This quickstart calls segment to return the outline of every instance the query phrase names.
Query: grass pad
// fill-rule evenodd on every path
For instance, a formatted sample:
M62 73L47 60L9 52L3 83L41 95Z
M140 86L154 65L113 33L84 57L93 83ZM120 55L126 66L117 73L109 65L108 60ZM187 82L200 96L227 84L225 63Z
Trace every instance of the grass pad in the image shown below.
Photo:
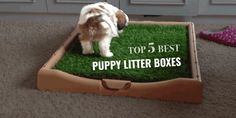
M178 78L179 77L191 77L190 61L188 39L188 30L186 26L176 25L165 26L163 25L154 25L146 24L148 25L140 24L131 24L125 28L123 33L118 37L113 39L111 45L111 51L113 52L114 56L110 58L102 57L99 55L99 51L97 42L94 42L94 46L95 54L91 55L82 55L81 44L80 46L79 40L74 40L61 60L56 64L54 68L68 73L84 77L92 78L97 79L114 79L129 80L135 82L149 82L160 81ZM147 68L141 68L127 69L123 68L125 63L121 63L120 68L115 67L112 69L108 68L107 70L98 70L100 69L93 70L92 62L105 61L119 61L123 62L125 60L133 60L137 59L151 59L151 67ZM154 67L154 59L169 58L173 58L176 57L180 57L181 66L158 67ZM138 53L130 52L130 47L141 47L145 47L144 53ZM159 48L164 45L179 45L178 50L173 51L170 47L164 52L163 48ZM151 50L150 45L155 47L155 51Z

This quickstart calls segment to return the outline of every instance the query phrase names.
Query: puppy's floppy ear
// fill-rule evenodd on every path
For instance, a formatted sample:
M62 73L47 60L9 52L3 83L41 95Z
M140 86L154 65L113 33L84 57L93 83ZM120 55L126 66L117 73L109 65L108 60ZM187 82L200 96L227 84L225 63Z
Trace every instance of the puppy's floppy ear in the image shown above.
M118 10L116 13L117 21L118 19L117 24L118 30L122 30L126 25L128 21L127 22L127 17L125 13L121 10Z

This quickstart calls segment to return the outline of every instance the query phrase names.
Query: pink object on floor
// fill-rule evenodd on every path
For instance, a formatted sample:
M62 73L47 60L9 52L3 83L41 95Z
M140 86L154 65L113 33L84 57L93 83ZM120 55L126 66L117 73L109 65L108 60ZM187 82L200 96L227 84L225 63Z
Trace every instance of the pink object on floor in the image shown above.
M216 32L202 31L200 32L199 37L207 40L215 41L215 42L229 46L231 46L236 47L236 28L231 26L229 26L225 28L224 27L223 31Z

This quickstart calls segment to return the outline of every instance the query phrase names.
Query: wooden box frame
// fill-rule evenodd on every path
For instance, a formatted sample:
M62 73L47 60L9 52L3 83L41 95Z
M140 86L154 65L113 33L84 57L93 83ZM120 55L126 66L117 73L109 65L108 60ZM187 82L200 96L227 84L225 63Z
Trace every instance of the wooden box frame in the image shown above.
M105 79L99 80L82 77L76 76L59 70L53 69L55 65L63 56L65 52L67 47L73 40L78 34L78 28L76 27L63 44L51 57L43 66L38 72L37 85L38 89L43 90L53 91L76 92L80 92L84 93L85 92L94 93L102 95L127 96L139 97L153 99L168 100L173 101L193 103L202 103L202 85L199 66L197 55L196 44L196 39L194 27L194 24L190 22L163 22L141 21L132 21L129 23L142 24L148 24L171 25L183 25L188 27L189 33L189 44L191 64L192 74L192 78L178 78L170 80L155 82L142 83L123 80L119 80Z

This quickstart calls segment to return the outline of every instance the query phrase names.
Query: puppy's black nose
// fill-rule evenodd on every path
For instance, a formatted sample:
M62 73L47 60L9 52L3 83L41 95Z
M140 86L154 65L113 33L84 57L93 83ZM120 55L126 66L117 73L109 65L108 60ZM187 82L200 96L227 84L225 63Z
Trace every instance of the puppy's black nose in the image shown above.
M125 26L126 25L120 25L118 24L117 28L118 26L118 30L122 30Z

